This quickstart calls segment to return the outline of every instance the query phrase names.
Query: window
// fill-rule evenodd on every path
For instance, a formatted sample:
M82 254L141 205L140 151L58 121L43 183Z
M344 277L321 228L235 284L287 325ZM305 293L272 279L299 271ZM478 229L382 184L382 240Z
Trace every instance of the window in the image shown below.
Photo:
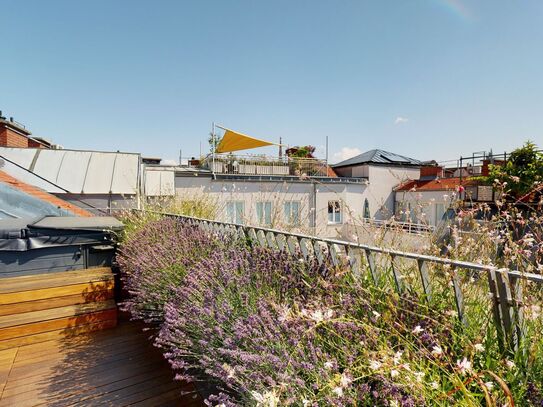
M297 201L284 202L284 214L286 223L292 225L300 225L300 203L301 202Z
M226 207L227 217L227 221L233 223L242 224L244 216L244 201L228 201Z
M341 210L341 206L339 201L329 201L328 204L328 223L331 224L338 224L342 222Z
M364 202L364 204L363 217L366 219L370 219L371 217L369 203L368 199L366 198Z
M272 203L268 201L264 202L257 202L256 205L256 210L258 223L261 225L271 226L272 222Z

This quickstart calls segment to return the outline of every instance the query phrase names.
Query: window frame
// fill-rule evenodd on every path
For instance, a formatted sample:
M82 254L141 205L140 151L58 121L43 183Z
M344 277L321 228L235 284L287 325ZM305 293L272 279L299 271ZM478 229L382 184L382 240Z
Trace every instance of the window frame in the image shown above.
M329 200L328 202L327 215L327 220L329 225L341 224L343 223L342 204L340 200ZM329 210L332 208L332 211Z
M245 202L240 200L231 200L226 202L226 214L228 222L236 224L244 224L245 208Z
M299 226L301 223L301 201L297 200L291 200L283 202L283 209L284 219L287 225L295 226ZM294 212L294 207L296 208ZM288 210L287 208L288 205Z
M272 226L273 214L273 201L258 201L255 205L256 210L257 224L264 226Z

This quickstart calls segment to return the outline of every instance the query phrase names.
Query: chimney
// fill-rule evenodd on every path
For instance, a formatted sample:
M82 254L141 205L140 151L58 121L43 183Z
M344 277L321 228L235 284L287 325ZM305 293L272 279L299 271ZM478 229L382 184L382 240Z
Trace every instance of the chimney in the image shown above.
M443 176L443 167L437 166L424 166L426 167L421 167L420 172L420 179L431 179L442 178Z
M12 147L29 148L29 136L32 134L24 126L13 119L11 116L8 122L5 117L3 117L0 110L0 147Z

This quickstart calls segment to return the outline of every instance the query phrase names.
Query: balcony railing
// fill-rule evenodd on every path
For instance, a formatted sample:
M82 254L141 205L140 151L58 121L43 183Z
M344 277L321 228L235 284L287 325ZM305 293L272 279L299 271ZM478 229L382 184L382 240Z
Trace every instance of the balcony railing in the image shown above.
M250 156L216 155L214 156L208 156L201 165L216 174L241 175L285 176L311 176L324 177L328 176L328 166L325 160L309 158L302 158L286 157L280 158L272 157Z
M375 285L379 284L387 273L391 274L396 291L401 295L411 289L418 289L408 283L401 263L407 261L414 261L418 270L419 284L425 297L430 300L435 288L431 277L447 274L453 294L457 316L462 323L466 324L464 293L469 290L470 278L477 275L482 281L487 280L490 305L501 346L517 346L523 338L523 322L524 292L528 283L543 286L543 276L494 266L440 257L400 251L351 242L292 233L261 227L241 225L173 214L161 213L165 216L175 217L181 221L227 238L244 238L253 244L279 250L285 250L294 255L301 255L305 258L314 257L320 262L330 261L335 265L349 268L357 277L368 270Z

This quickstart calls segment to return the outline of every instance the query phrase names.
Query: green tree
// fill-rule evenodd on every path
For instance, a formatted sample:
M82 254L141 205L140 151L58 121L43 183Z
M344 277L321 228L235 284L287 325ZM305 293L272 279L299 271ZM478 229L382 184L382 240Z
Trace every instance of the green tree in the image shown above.
M489 183L497 181L505 185L505 191L511 195L517 197L525 196L538 188L543 180L543 153L539 152L536 145L529 141L521 147L513 151L507 161L504 165L491 165L489 175L486 179Z

